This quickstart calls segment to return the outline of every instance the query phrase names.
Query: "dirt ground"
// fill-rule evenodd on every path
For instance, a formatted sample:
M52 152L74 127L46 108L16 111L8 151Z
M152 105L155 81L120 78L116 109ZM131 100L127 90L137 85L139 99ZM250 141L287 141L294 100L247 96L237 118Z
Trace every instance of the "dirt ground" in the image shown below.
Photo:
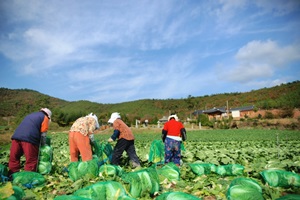
M261 115L263 119L264 117L265 116L267 112L272 113L274 116L274 118L279 118L276 116L280 116L280 115L282 111L283 110L277 109L273 109L271 110L259 110L255 112L251 112L246 114L249 115L250 118L257 118L259 114L260 115ZM293 118L295 119L299 119L300 117L300 110L298 109L294 109L293 112Z

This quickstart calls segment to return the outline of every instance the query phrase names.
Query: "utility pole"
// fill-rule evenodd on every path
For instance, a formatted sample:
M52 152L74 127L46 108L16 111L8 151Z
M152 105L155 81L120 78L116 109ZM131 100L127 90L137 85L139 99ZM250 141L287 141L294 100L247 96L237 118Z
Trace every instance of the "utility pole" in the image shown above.
M228 99L226 102L227 106L226 104L227 116L229 119L229 112L228 103Z

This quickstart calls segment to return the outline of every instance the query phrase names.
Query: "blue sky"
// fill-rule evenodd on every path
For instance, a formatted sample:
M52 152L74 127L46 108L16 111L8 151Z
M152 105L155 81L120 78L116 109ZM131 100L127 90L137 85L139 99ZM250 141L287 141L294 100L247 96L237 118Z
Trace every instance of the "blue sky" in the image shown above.
M183 1L167 0L162 1L154 0L108 0L91 0L87 1L75 0L53 1L33 0L0 0L0 87L15 89L28 88L55 97L69 101L86 100L101 103L116 103L147 99L177 99L215 94L237 92L245 92L295 81L300 79L300 0L197 0Z

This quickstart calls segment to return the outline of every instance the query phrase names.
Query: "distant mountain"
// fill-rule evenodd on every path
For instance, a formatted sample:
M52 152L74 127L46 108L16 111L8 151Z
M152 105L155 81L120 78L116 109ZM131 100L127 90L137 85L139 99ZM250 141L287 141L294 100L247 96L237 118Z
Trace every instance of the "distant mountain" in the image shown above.
M49 107L55 115L54 120L66 120L67 117L72 118L66 121L72 121L76 117L92 112L96 113L100 121L106 121L112 112L120 112L122 117L130 121L136 119L149 119L156 120L171 113L176 113L182 118L190 117L195 110L208 109L215 107L223 107L228 104L229 108L254 105L256 109L271 109L275 108L282 109L300 108L300 81L293 82L269 88L264 88L242 93L237 92L208 95L197 97L190 96L180 99L146 99L114 104L104 104L87 101L67 101L46 95L30 89L16 89L0 88L0 117L17 116L21 117L30 112L36 111L42 107Z

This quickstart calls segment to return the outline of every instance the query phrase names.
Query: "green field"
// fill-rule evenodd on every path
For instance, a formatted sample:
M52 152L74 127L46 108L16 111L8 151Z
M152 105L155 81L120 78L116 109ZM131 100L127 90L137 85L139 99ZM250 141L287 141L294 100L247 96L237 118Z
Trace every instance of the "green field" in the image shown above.
M300 173L300 131L266 130L244 130L237 129L233 130L200 130L188 131L188 139L184 144L185 149L182 153L182 165L180 168L180 179L176 181L170 181L160 178L160 190L158 195L169 191L180 191L191 194L199 198L226 199L226 193L231 181L238 176L223 176L213 173L206 175L198 176L192 172L189 163L200 162L213 164L217 166L232 164L239 164L244 166L244 172L242 176L256 180L262 188L264 199L275 199L287 193L300 194L300 187L294 187L285 188L277 187L272 187L265 183L260 174L265 169L275 168ZM81 188L92 184L99 181L107 181L102 177L98 177L91 179L82 179L75 182L71 181L64 169L70 164L69 157L68 134L64 133L53 133L49 135L53 149L53 155L52 170L50 174L46 175L47 183L42 187L31 189L25 189L26 195L26 199L53 199L57 196L67 194L71 194ZM153 140L160 140L160 131L148 129L134 129L136 139L135 144L138 155L142 163L142 169L148 168L153 164L148 162L150 147ZM0 163L7 165L9 157L9 151L6 147L0 150ZM112 133L112 129L111 132L106 131L95 136L98 141L106 141ZM132 171L128 164L126 155L124 154L121 167L126 172ZM137 199L154 199L148 194L144 194ZM114 180L126 185L119 176ZM163 166L157 166L158 169Z

